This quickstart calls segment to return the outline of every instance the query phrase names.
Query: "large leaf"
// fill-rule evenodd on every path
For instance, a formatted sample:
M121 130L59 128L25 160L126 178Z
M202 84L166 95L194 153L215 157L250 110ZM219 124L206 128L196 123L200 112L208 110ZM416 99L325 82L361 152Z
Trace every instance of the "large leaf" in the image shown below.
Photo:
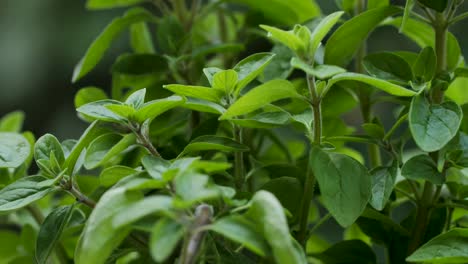
M424 95L420 95L413 98L410 109L409 116L409 124L411 132L416 143L421 149L427 152L435 151L440 149L448 143L456 134L461 123L462 117L462 110L455 102L448 101L441 104L433 105L429 104Z
M55 189L53 186L54 182L54 179L48 179L42 176L29 176L18 180L0 190L0 212L7 212L19 209L28 205L42 198Z
M17 133L21 132L25 116L23 111L14 111L3 116L0 120L0 132L12 132Z
M436 184L440 185L444 183L444 178L437 168L437 164L432 160L432 158L425 154L421 154L413 157L406 161L402 168L401 175L408 179L417 180L426 180Z
M185 228L180 224L176 221L167 218L163 218L155 225L151 233L150 244L150 252L154 260L156 260L158 263L163 262L170 256L175 249L180 240L183 238L185 232Z
M394 185L396 180L398 169L396 162L388 167L379 167L371 171L372 183L372 193L370 203L374 208L380 211L384 208L393 190Z
M372 30L378 26L378 24L386 18L401 11L400 9L394 6L384 6L386 7L375 8L362 13L346 22L335 31L327 42L325 52L324 62L327 64L332 64L344 67L349 63L355 53Z
M371 178L366 168L356 160L346 155L337 153L328 153L322 150L317 147L313 147L311 154L310 166L319 185L324 205L341 226L347 227L354 223L364 210L371 196Z
M53 152L55 157L59 163L60 165L64 163L65 159L64 154L62 147L60 143L56 137L50 134L46 134L44 135L38 139L34 147L34 156L36 161L42 159L44 159L49 160L52 152Z
M180 155L201 151L211 150L215 150L227 152L237 152L241 151L241 152L249 150L247 146L241 144L229 138L225 137L209 135L205 135L197 138L191 141L184 149Z
M116 213L112 220L111 225L116 229L124 227L146 216L153 214L162 212L171 209L173 199L171 197L159 195L153 195L155 196L150 196L128 205L125 209L121 211Z
M309 51L311 56L314 56L315 53L319 46L320 46L321 42L333 27L339 20L344 13L343 11L339 11L331 14L322 19L318 25L315 28L312 33L310 38L310 42Z
M404 59L394 53L386 52L381 53L377 53L371 54L365 57L363 63L365 68L368 73L376 77L381 79L394 80L405 82L411 81L413 78L412 70L410 66Z
M287 31L279 29L278 28L265 25L260 25L260 27L268 32L268 36L271 37L280 43L284 45L294 52L298 52L302 51L302 53L305 49L305 43L291 30Z
M273 251L273 257L277 263L292 263L303 264L307 263L303 250L296 249L295 242L291 236L285 214L281 205L274 195L266 191L258 191L253 197L251 201L251 205L247 213L248 217L254 221L257 227Z
M416 60L413 66L413 72L416 78L418 78L426 82L427 82L431 81L435 74L436 70L436 64L437 58L434 50L430 47L426 47L421 51Z
M406 259L408 262L441 263L468 263L468 229L455 228L434 238L422 246L418 249Z
M95 87L84 87L79 90L76 94L74 100L75 108L78 108L88 103L89 103L101 100L108 99L106 94L101 88Z
M20 166L27 160L30 153L31 147L27 139L23 136L19 134L8 132L0 132L0 168L15 168Z
M108 108L108 106L113 105L124 105L119 101L108 99L104 99L102 100L96 101L85 104L77 108L76 111L85 116L93 119L105 121L110 122L114 122L121 123L125 122L125 117L118 115Z
M155 52L151 34L150 30L145 22L139 22L141 23L136 23L130 26L130 41L132 48L133 49L135 53L145 54L154 54Z
M283 80L273 80L268 82L254 88L248 92L240 98L233 104L229 107L225 113L220 117L221 120L225 119L229 119L236 116L247 114L265 106L272 102L277 101L281 99L292 98L300 98L300 95L296 91L293 85L289 81Z
M244 59L239 62L234 66L233 70L237 72L237 82L234 93L237 95L241 92L244 87L252 81L260 74L262 73L265 68L271 61L276 54L265 52L263 53L257 53L250 56Z
M169 97L150 101L146 103L135 113L135 120L141 123L148 119L152 119L169 110L173 108L183 104L185 102L185 98L178 96L171 96Z
M328 87L338 82L345 81L355 81L364 83L386 92L393 95L398 96L404 96L408 97L413 96L416 94L414 91L407 89L403 87L384 80L362 74L354 73L343 73L334 76L328 83Z
M176 94L183 96L187 96L196 98L209 101L216 103L219 103L222 95L218 89L200 86L194 86L174 84L169 84L171 85L164 85L163 87L175 93Z
M209 230L211 230L231 240L239 243L253 252L261 256L266 256L268 253L268 246L266 242L263 238L261 234L256 228L254 223L245 217L234 215L224 217L218 220L211 225L208 226Z
M142 198L142 194L135 192L130 192L126 190L125 186L121 186L109 190L103 194L87 221L82 234L78 242L75 252L75 264L86 264L91 263L100 264L104 264L107 258L112 252L114 248L118 246L129 233L131 229L128 225L120 228L115 228L111 223L115 215L126 210L126 208Z
M133 134L128 134L122 137L119 135L113 133L109 133L100 136L91 142L86 152L85 160L83 165L88 169L92 169L104 164L109 161L113 158L117 156L128 148L136 143L136 136L132 133Z
M71 214L73 210L73 206L62 206L53 210L45 219L40 228L37 239L36 244L35 256L38 263L46 263L49 256L53 250L59 240L63 230L70 218Z
M268 191L275 195L275 197L279 200L283 207L289 211L294 217L298 215L299 206L303 192L303 188L301 183L297 177L298 175L289 174L292 176L297 176L295 177L291 177L285 176L277 178L272 179L265 183L260 189Z
M76 66L73 73L72 81L75 82L84 76L94 68L99 62L108 48L116 37L132 24L140 22L156 22L156 18L149 12L140 8L135 8L125 13L122 17L114 19L92 43L84 56Z

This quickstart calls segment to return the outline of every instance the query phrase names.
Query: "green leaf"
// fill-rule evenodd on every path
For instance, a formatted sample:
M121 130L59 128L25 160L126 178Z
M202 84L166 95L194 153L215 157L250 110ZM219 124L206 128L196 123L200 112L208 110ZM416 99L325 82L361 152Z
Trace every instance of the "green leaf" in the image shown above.
M125 118L121 116L116 114L106 106L113 105L122 105L122 103L118 101L109 99L102 100L91 102L81 106L75 110L89 118L110 122L115 122L120 123L125 122Z
M233 119L229 121L233 123L243 127L256 128L271 128L281 126L287 124L291 116L287 112L281 111L275 111L273 112L266 112L255 115L250 117L246 117L241 119Z
M217 43L219 44L214 44L204 45L196 47L192 50L191 59L199 59L211 54L216 54L218 55L224 53L239 53L245 49L244 45L240 43Z
M42 198L51 192L55 190L53 186L55 180L46 178L42 176L29 176L18 180L0 190L0 212L7 212L16 210L26 206Z
M23 126L24 118L24 112L20 111L14 111L3 116L0 120L0 132L7 132L20 133Z
M432 239L418 249L406 259L409 262L419 262L442 263L464 263L468 262L468 251L465 249L468 248L468 229L459 228L455 228Z
M19 254L18 249L22 247L21 242L19 235L15 231L11 230L0 230L0 243L3 247L0 247L0 258L2 262L0 263L4 264L8 264L12 263L13 260L18 257Z
M214 150L228 152L239 152L248 151L249 149L248 147L237 142L229 138L225 137L210 135L205 135L197 138L191 141L184 149L179 156L190 153L210 150L210 151Z
M55 208L51 213L49 213L40 227L36 243L35 258L38 263L47 263L47 260L59 240L63 230L67 224L70 218L73 211L73 205L69 206L63 206Z
M318 25L316 26L311 35L310 40L309 51L309 55L313 58L315 54L322 41L325 37L331 30L339 20L344 13L343 11L339 11L331 14L322 19Z
M111 71L114 74L135 75L137 76L155 74L161 74L167 70L168 66L167 60L163 56L152 54L126 54L119 56L113 65Z
M46 134L44 135L38 139L34 147L34 154L35 160L46 159L44 160L49 160L52 152L55 157L60 165L64 164L65 160L64 153L62 147L60 143L55 136L54 136L50 134Z
M455 79L455 80L451 82L445 94L448 97L458 104L461 105L468 103L468 93L466 87L468 87L468 76L466 77L459 77Z
M75 108L78 108L86 104L97 101L102 100L108 99L106 94L101 88L95 87L86 87L82 88L77 92L75 96L74 101Z
M425 154L421 154L413 157L406 162L404 164L402 168L401 175L408 179L417 180L426 180L438 185L444 184L444 178L438 170L437 165L432 159L432 158Z
M410 66L404 59L394 53L386 52L376 53L368 55L364 58L363 64L366 70L369 74L373 76L381 79L392 80L400 81L406 83L409 81L413 80L412 70Z
M345 67L350 61L355 53L372 30L376 28L384 19L401 11L400 9L394 6L387 6L385 7L377 8L366 11L354 17L346 22L337 29L328 40L326 45L324 62L327 64L331 64Z
M260 256L264 257L268 255L269 248L266 242L263 238L261 233L257 230L255 224L244 216L232 215L221 218L212 224L207 227L208 229L217 233L233 241L241 244L241 246L245 247Z
M88 0L85 6L89 9L106 9L120 7L124 7L138 4L139 3L146 1L147 0Z
M446 9L448 2L448 0L418 0L419 2L428 7L438 12L442 12Z
M437 61L436 55L434 51L431 47L426 47L420 52L416 61L414 65L413 66L413 72L416 78L420 78L426 82L427 82L431 81L435 74L436 70L436 59Z
M140 23L136 23L130 26L130 41L132 48L135 53L141 53L154 54L155 52L151 34L149 29L146 23L142 22Z
M315 257L319 258L323 263L332 264L355 263L360 263L373 264L377 263L376 256L373 250L367 244L360 240L346 240L333 245L323 252L322 252Z
M30 153L31 148L30 144L27 139L23 136L19 134L8 132L0 132L0 168L16 168L20 166L27 160Z
M116 37L132 24L142 22L155 22L156 18L149 12L140 8L136 8L128 11L122 17L114 19L91 44L84 56L76 66L73 73L72 82L76 82L92 70L102 58L104 54ZM116 1L105 1L114 3Z
M129 176L138 172L138 171L132 168L120 165L114 165L116 166L109 167L104 169L99 176L101 185L105 187L109 187L113 185L123 178Z
M410 97L416 95L416 92L413 91L387 81L376 78L362 74L354 73L344 73L333 76L328 83L329 88L334 84L343 81L355 81L364 83L386 92L392 95Z
M176 248L176 247L179 242L183 237L185 232L185 228L177 222L168 218L164 218L159 220L152 230L150 238L150 252L153 259L159 263L165 261L172 253Z
M346 72L346 69L344 69L340 67L332 65L319 65L315 67L313 67L309 65L300 59L296 57L295 57L291 59L291 66L295 68L300 69L309 74L318 78L319 79L327 79L332 77L335 75Z
M166 171L171 167L171 163L170 162L159 157L156 157L148 155L142 158L142 164L147 171L150 176L156 179L162 179L162 174Z
M397 163L395 161L391 166L387 167L378 167L374 169L370 172L372 179L372 193L371 198L369 202L374 209L381 211L385 206L393 190L394 185L396 180L398 169Z
M289 211L294 217L298 215L299 211L299 206L301 202L301 198L303 193L302 183L297 178L291 177L280 177L278 178L272 179L264 184L260 189L268 191L275 195L275 197L279 200L283 207ZM296 175L290 175L293 176L298 176Z
M237 84L234 92L236 96L240 94L243 88L252 81L259 75L261 74L267 65L271 62L275 55L276 54L265 52L263 53L258 53L251 55L237 63L234 67L233 70L237 72Z
M277 44L272 48L271 53L277 54L273 58L271 62L265 68L262 74L259 79L262 82L266 82L275 79L286 79L289 77L293 70L290 64L291 59L296 55L289 48L281 44Z
M238 80L238 75L236 71L232 70L224 70L216 73L213 77L213 82L212 87L215 89L222 91L222 94L230 94L233 92Z
M108 133L110 134L105 134L98 137L92 141L87 149L85 158L84 165L86 169L92 169L102 165L114 158L131 146L136 144L136 137L133 133L122 136L112 133Z
M129 225L142 218L149 215L154 214L161 213L171 209L173 201L171 197L159 195L153 195L127 205L124 210L119 211L121 212L116 212L112 219L111 225L116 229L119 229Z
M181 170L184 172L179 172L174 179L173 183L177 194L183 201L182 205L186 205L188 206L198 202L219 198L222 194L221 189L211 184L210 179L207 175Z
M283 80L273 80L268 82L254 88L248 92L240 98L233 104L229 107L225 113L220 117L220 120L230 119L233 117L245 114L247 114L265 106L272 102L277 101L281 99L292 98L299 98L301 97L296 91L293 85L289 81Z
M312 147L310 165L320 187L324 205L341 226L347 227L354 223L364 210L371 196L371 179L369 173L365 167L356 160L346 155L337 153L327 153L317 147Z
M225 111L226 113L226 109L220 105L219 104L204 100L200 99L192 98L188 97L190 98L187 98L185 104L181 105L181 107L182 107L196 111L201 112L211 113L219 115L222 115Z
M399 33L401 33L405 31L405 29L407 22L410 17L412 10L414 6L414 0L407 0L405 6L404 12L399 30Z
M367 5L367 9L370 10L370 9L382 7L387 6L390 4L390 0L368 0Z
M411 103L409 114L409 126L414 139L416 143L423 151L430 152L439 150L449 142L456 134L461 123L462 117L462 110L456 103L449 101L436 105L431 105L422 94L414 97Z
M184 97L178 96L171 96L169 97L150 101L144 104L135 114L135 118L137 122L142 123L148 119L153 119L159 115L175 107L182 105L185 101Z
M146 88L144 88L136 91L130 95L128 97L125 101L125 104L132 106L135 109L139 109L144 104L146 93Z
M365 123L361 125L366 134L373 138L378 139L383 139L385 135L385 132L383 127L381 124L371 123Z
M138 201L142 199L141 193L129 191L123 185L109 190L103 194L93 211L91 213L80 237L76 248L74 258L76 264L86 264L90 263L99 264L104 264L107 258L112 252L124 239L129 233L132 227L124 226L120 228L115 228L111 223L116 215L125 211L129 206L133 205Z
M211 102L218 103L221 101L222 94L219 90L212 88L200 86L181 85L177 84L171 84L167 85L162 86L178 95L191 97L209 101Z
M297 242L291 237L285 214L281 205L274 195L266 191L257 191L251 200L251 205L247 213L248 218L252 220L256 225L256 230L260 231L273 252L273 257L277 263L294 263L303 264L307 263L304 252L296 247Z
M282 30L275 27L273 27L265 25L260 25L261 28L268 32L268 36L291 49L293 51L297 53L299 51L304 51L305 49L305 44L292 30L288 31Z

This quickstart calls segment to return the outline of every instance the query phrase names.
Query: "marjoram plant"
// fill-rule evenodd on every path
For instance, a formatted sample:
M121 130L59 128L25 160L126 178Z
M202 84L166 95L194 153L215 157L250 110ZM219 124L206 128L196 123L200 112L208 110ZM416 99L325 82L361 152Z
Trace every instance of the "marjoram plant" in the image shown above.
M111 68L112 82L108 90L90 86L79 89L74 101L78 117L89 124L79 139L59 140L49 133L36 139L32 132L21 132L24 114L19 111L4 115L0 122L0 263L75 263L79 264L130 263L274 263L287 264L316 263L468 263L468 109L467 84L468 72L456 37L449 32L450 26L467 18L468 13L457 13L464 0L407 0L405 7L392 5L388 0L336 0L340 10L325 16L313 0L146 1L142 0L87 0L88 9L131 8L120 17L114 19L94 40L74 70L73 83L81 81L100 61L119 35L129 32L131 52L118 56ZM418 51L379 51L368 54L366 41L371 32L380 27L394 27L420 47ZM358 127L347 125L342 115L355 110L363 119ZM376 111L384 102L388 111Z

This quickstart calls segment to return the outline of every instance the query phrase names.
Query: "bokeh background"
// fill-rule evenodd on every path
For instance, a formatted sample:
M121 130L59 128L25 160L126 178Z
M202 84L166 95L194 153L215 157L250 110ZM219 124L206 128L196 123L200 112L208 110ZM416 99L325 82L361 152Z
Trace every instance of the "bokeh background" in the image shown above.
M73 105L74 95L81 86L94 85L108 90L110 84L109 67L117 55L128 49L128 37L122 36L111 48L97 68L75 85L71 83L72 70L92 41L113 18L122 14L126 9L119 9L99 11L85 10L85 1L71 0L0 0L0 116L14 110L23 110L26 114L25 129L33 131L37 137L45 133L52 133L62 140L68 138L77 138L87 125L77 118ZM397 32L395 28L383 27L376 30L371 36L369 43L369 51L378 50L418 50L415 45ZM450 30L458 37L464 56L468 55L468 19ZM325 14L337 9L334 0L318 0ZM395 4L403 5L404 1L391 1ZM468 9L466 2L461 11Z

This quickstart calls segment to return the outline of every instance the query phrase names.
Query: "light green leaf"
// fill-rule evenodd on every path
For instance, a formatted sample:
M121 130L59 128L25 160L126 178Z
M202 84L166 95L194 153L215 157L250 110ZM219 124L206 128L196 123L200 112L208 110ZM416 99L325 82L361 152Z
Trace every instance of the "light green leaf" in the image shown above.
M222 69L215 67L214 67L203 68L203 72L208 81L211 86L213 86L213 79L215 74L221 71L223 71Z
M156 22L156 18L149 12L140 8L136 8L128 11L122 17L114 19L92 43L84 56L76 66L73 73L72 81L75 82L79 80L94 68L102 58L104 54L116 37L132 24L140 22ZM110 2L115 3L115 0Z
M344 67L349 63L355 53L372 30L376 28L384 19L401 11L400 9L394 6L387 6L385 7L375 8L362 13L354 17L346 22L337 29L328 40L326 45L324 62L327 64L331 64Z
M241 93L242 89L246 86L258 76L262 73L265 68L271 61L276 54L265 52L263 53L258 53L251 55L237 63L234 67L233 70L237 72L238 81L235 89L234 93L237 97Z
M139 3L146 1L147 0L88 0L85 6L89 9L104 9L120 7L124 7L138 4Z
M272 102L277 101L281 99L292 98L299 98L301 97L296 91L293 85L289 81L283 80L272 80L254 88L248 92L240 98L233 104L229 107L225 113L220 117L220 120L230 119L233 117L241 115L250 113L267 105Z
M397 163L395 162L389 167L379 167L374 169L370 172L372 179L372 193L370 203L376 210L383 210L393 190L394 185L396 180L398 169Z
M364 83L386 92L392 95L410 97L416 95L416 92L413 91L387 81L383 80L373 77L362 74L354 73L343 73L334 76L328 83L329 88L330 86L338 82L345 81L355 81Z
M427 82L431 81L435 74L436 70L436 60L437 60L435 52L431 47L425 47L419 54L413 66L413 72L416 78L419 78Z
M34 147L34 154L35 160L43 159L47 160L51 159L52 152L54 153L53 154L57 160L60 166L65 163L65 159L63 149L60 143L55 136L54 136L50 134L46 134L44 135L38 139Z
M244 51L245 47L244 44L238 43L218 43L216 44L211 44L199 46L194 48L190 57L192 59L199 59L211 54L215 54L217 55L225 53L240 53L243 49Z
M151 34L149 29L146 23L142 22L140 23L136 23L130 26L130 41L132 48L136 54L137 53L144 54L144 53L149 54L154 54L155 52Z
M275 27L273 27L265 25L260 25L261 28L268 32L268 36L291 49L291 50L295 52L304 51L305 49L305 44L292 30L288 31L282 30Z
M113 65L111 71L114 74L120 74L128 76L133 76L154 75L161 74L168 70L168 66L167 59L161 55L151 54L124 54L119 57Z
M213 83L212 87L215 89L222 91L222 94L229 94L233 92L238 80L238 76L236 71L232 70L224 70L216 73L213 77Z
M444 178L438 170L437 165L432 159L432 158L425 154L421 154L413 157L406 162L404 164L402 168L401 175L408 179L415 180L426 180L438 185L444 184Z
M111 224L115 229L119 229L129 225L138 220L146 216L153 214L161 213L171 209L173 201L171 197L167 196L157 195L153 195L144 198L125 207L125 210L118 212L113 216Z
M56 208L50 213L49 213L40 227L36 243L35 258L38 263L47 263L47 260L59 240L61 235L64 228L67 224L70 218L73 211L73 205L69 206L63 206Z
M209 101L216 103L219 103L221 99L222 95L222 94L219 90L212 88L200 86L181 85L177 84L170 84L168 85L164 85L163 87L173 92L178 95L191 97Z
M339 20L344 13L343 11L339 11L331 14L322 19L318 25L315 28L311 35L310 40L309 53L311 57L314 57L314 55L319 46L320 46L321 42L334 26Z
M462 117L462 110L456 103L449 101L436 105L431 105L422 94L414 97L411 103L409 114L409 126L414 139L416 143L423 151L430 152L438 150L447 144L456 134L461 123Z
M419 2L428 7L438 12L443 12L446 8L448 4L448 0L418 0Z
M448 97L457 103L457 104L462 105L468 103L468 93L466 88L468 87L468 78L464 77L459 77L457 78L451 82L445 94Z
M16 168L22 165L28 158L30 154L31 148L30 144L27 139L23 136L19 134L8 132L0 132L0 168Z
M437 236L422 246L418 249L405 260L409 262L448 263L468 263L468 251L466 250L468 247L468 229L459 228L455 228L447 232Z
M144 88L136 91L128 96L129 97L125 100L125 104L132 106L135 109L139 109L144 104L146 93L146 88Z
M369 173L365 167L356 160L346 155L337 153L327 153L317 147L312 147L310 165L320 187L323 202L325 206L341 226L347 227L354 223L364 210L371 196L371 179Z
M191 141L184 149L180 155L184 155L190 153L210 150L210 151L214 150L228 152L239 152L248 151L249 149L248 147L239 143L238 142L226 137L217 136L213 135L205 135L197 138Z
M307 64L303 61L296 57L295 57L291 59L291 66L295 68L300 69L309 74L318 78L319 79L327 79L332 77L338 74L345 73L346 71L347 70L340 67L332 65L317 65L316 67L312 67L312 66Z
M159 220L152 230L150 238L150 252L153 259L159 263L165 261L172 253L176 248L176 247L179 242L183 237L185 232L185 228L177 222L168 218L164 218Z
M125 122L125 118L121 116L114 113L114 112L107 108L108 105L116 104L117 105L122 105L122 103L118 101L109 99L102 100L96 101L83 105L76 109L78 112L88 117L99 120L110 122L115 122L120 123Z
M213 114L222 115L226 110L225 108L220 105L219 104L204 100L200 99L192 98L188 97L190 98L187 98L185 104L181 105L181 107L189 109L200 112L212 113Z
M256 228L255 224L244 216L231 215L222 218L216 221L212 224L207 227L208 229L217 233L231 240L241 244L241 246L245 247L255 253L263 257L267 255L269 250L268 246L262 235Z
M302 183L296 177L299 175L287 174L294 177L285 176L272 179L262 185L260 189L268 191L275 195L275 197L279 200L283 207L289 211L292 215L294 217L298 216L299 212L299 207L303 193Z
M46 178L42 176L29 176L18 180L0 190L0 212L7 212L16 210L26 206L42 198L56 189L53 186L55 180Z
M106 94L101 88L95 87L85 87L83 88L82 88L77 92L75 96L74 101L75 108L78 108L86 104L97 101L101 100L108 99L107 95Z
M278 263L292 263L303 264L307 263L303 250L298 250L295 246L295 242L291 236L285 214L281 205L274 195L266 191L258 191L252 198L250 207L247 213L248 218L254 222L256 226L256 230L260 231L273 252L273 256L277 264Z
M138 201L142 199L142 194L134 191L127 191L125 185L109 190L103 194L93 211L91 213L86 223L82 234L79 239L75 252L75 264L104 264L107 258L112 252L125 238L131 230L131 226L124 226L121 228L116 228L111 224L115 216L120 213L125 212L128 207L133 205Z
M128 148L136 143L136 137L133 133L122 136L112 133L108 133L110 134L105 134L98 137L92 141L87 149L84 164L85 168L92 169L102 165L109 161L123 152Z
M178 173L174 179L173 183L177 194L183 201L183 205L192 205L195 203L213 199L221 197L222 194L221 189L214 185L210 182L210 178L206 175L189 171L184 171Z
M120 165L114 165L116 166L109 167L104 169L99 176L101 185L105 187L109 187L113 185L119 181L121 179L127 176L129 176L138 172L138 171L132 168Z
M159 115L175 107L182 105L185 101L184 97L178 96L171 96L169 97L150 101L144 104L135 114L135 118L137 122L142 123L148 119L153 119Z
M414 6L414 0L407 0L405 6L404 13L402 18L401 25L399 29L400 34L401 33L405 31L405 29L407 22L410 17L412 10Z
M367 3L367 9L370 10L370 9L382 7L387 6L391 3L389 3L390 1L388 0L368 0Z
M7 132L20 133L23 126L24 118L25 118L24 113L25 112L19 111L14 111L3 116L0 120L0 132Z

